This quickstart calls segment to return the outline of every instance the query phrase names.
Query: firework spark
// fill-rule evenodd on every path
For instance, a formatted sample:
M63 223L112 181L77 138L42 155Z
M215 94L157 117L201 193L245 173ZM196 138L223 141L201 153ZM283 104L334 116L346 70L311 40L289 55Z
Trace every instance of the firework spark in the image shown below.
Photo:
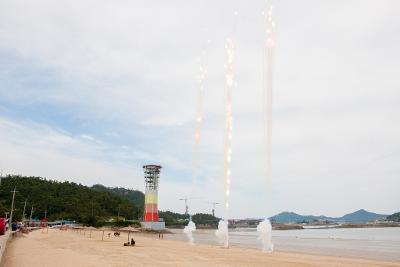
M232 117L232 96L233 88L236 86L234 76L234 42L230 39L228 39L226 45L227 62L225 66L225 136L224 159L224 220L221 220L218 225L218 228L215 233L218 238L220 243L226 248L230 247L229 246L228 218L229 204L229 200L231 180L231 167L232 145L233 115Z
M232 145L233 116L232 115L232 93L235 86L234 67L234 42L230 39L228 39L226 45L227 62L225 66L225 138L224 161L224 187L225 191L224 200L225 208L224 219L226 224L228 219L229 203L230 188L231 180L231 167ZM225 248L229 246L228 236L226 237L224 244Z

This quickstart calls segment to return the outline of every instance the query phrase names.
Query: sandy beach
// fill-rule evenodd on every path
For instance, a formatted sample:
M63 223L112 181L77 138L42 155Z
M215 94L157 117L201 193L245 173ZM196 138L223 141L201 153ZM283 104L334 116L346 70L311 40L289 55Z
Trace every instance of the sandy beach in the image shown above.
M278 252L270 254L253 249L234 248L226 249L208 245L197 245L191 246L184 242L168 240L158 240L158 236L148 234L133 234L138 246L132 247L124 247L123 243L127 241L127 234L121 233L120 237L108 237L106 233L102 242L102 232L92 230L91 237L89 231L84 232L62 231L51 228L46 234L38 230L26 235L19 234L10 241L6 250L1 267L21 267L28 266L32 267L55 266L59 267L66 266L175 266L400 266L400 263L365 260L361 259Z

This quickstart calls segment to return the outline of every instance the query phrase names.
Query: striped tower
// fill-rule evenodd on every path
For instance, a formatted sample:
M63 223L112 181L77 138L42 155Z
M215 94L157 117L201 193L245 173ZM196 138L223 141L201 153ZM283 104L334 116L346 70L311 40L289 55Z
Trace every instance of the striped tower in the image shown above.
M158 222L159 219L158 214L158 185L160 173L161 166L157 165L145 165L143 167L145 179L145 195L144 218L143 216L144 222Z

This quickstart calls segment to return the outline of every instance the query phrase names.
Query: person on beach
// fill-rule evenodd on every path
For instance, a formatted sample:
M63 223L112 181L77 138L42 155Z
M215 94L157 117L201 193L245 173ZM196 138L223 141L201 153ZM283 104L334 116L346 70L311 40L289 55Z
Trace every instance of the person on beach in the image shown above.
M125 243L124 242L124 246L135 246L135 242L136 243L132 237L131 240L132 241Z

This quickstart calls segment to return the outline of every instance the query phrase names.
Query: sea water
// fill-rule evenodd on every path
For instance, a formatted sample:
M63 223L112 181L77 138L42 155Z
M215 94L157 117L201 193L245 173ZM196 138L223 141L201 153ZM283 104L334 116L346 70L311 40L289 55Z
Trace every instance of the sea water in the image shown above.
M341 228L290 230L276 230L272 231L272 240L274 244L275 250L280 251L296 252L313 254L339 256L363 258L379 260L400 261L400 227L388 227L384 228ZM230 229L230 246L239 247L261 249L262 245L259 239L255 228L251 229L246 228L244 229ZM210 244L219 245L213 230L197 230L194 235L197 243ZM185 241L186 239L181 230L171 230L175 234L168 235L168 239Z

